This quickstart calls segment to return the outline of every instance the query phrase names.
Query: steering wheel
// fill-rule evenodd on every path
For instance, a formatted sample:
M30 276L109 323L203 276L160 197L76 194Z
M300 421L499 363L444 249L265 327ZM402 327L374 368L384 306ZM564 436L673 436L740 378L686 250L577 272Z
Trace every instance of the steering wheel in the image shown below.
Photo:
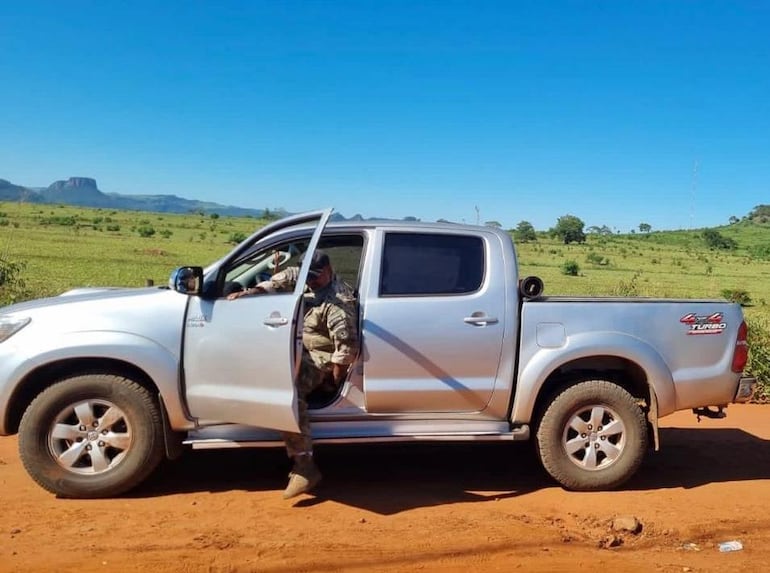
M271 256L267 264L267 269L274 270L278 266L283 266L292 256L290 252L286 251L275 251Z

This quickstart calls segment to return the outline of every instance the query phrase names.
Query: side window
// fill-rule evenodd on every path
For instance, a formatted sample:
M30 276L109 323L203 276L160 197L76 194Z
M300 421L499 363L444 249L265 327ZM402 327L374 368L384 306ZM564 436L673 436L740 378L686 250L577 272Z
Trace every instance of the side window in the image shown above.
M387 233L385 239L380 287L380 295L446 295L470 293L480 289L484 276L484 244L480 237L459 235L400 233Z
M255 286L258 283L269 279L273 274L290 266L295 266L299 264L300 256L307 249L308 239L300 239L275 245L267 249L256 250L250 253L227 270L224 281L223 290L224 296L232 292Z
M230 267L225 273L222 296L226 296L230 293L252 287L259 283L270 279L272 275L289 267L299 265L310 240L306 238L297 239L276 244L249 253ZM326 252L336 273L352 287L357 289L364 239L361 235L322 236L318 248Z
M326 252L330 259L333 268L338 277L342 279L349 285L357 291L360 275L359 277L364 240L362 235L346 235L322 236L319 243L318 248Z

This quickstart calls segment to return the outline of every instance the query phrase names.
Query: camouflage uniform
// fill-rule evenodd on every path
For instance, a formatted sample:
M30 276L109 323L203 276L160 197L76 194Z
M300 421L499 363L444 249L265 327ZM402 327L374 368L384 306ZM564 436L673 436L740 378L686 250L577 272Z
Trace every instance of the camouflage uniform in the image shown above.
M328 285L315 291L309 291L304 294L305 310L303 332L303 343L304 349L299 372L296 382L300 433L282 433L290 457L312 452L312 443L309 420L307 398L310 393L322 383L326 374L332 372L333 364L349 365L355 360L358 350L357 315L357 302L352 288L335 275ZM289 267L256 286L266 292L287 292L295 288L299 271L298 267Z

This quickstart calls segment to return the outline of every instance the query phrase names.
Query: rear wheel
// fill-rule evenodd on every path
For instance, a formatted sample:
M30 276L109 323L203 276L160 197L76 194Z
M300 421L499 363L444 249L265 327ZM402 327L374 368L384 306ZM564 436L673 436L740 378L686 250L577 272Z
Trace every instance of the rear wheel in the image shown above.
M124 377L102 374L88 374L65 379L46 389L29 406L22 419L19 430L19 446L21 459L27 471L38 484L61 497L94 498L116 496L134 487L151 474L164 455L162 420L157 402L147 389Z
M611 382L602 380L591 380L569 387L557 396L547 409L541 420L536 436L538 452L543 465L550 475L566 488L571 490L586 491L610 489L617 487L630 478L637 470L642 462L648 448L648 435L644 413L634 397L621 387Z

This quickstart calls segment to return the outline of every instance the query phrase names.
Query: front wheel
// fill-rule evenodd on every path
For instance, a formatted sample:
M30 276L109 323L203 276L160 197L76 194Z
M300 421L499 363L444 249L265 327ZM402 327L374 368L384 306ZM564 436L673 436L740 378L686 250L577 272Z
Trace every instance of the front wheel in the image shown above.
M158 404L147 389L124 377L102 374L91 374L72 377L58 382L38 395L25 412L19 428L19 448L22 461L28 473L43 488L62 497L77 498L95 498L116 496L136 486L152 472L161 460L164 452L162 422Z
M542 463L548 473L566 489L580 491L592 491L616 488L630 478L637 470L642 462L648 447L648 435L644 413L634 397L621 387L611 382L602 380L592 380L579 383L566 389L555 398L542 417L536 436L537 449Z

